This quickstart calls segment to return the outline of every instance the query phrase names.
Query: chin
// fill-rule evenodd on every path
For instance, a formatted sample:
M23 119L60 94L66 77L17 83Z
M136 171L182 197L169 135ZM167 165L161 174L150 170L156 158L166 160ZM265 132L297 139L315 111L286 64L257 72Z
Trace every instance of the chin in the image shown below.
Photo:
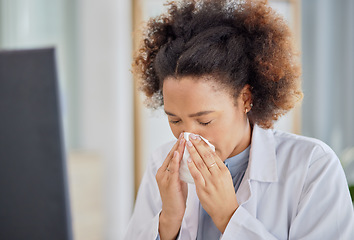
M226 159L223 158L225 157L223 157L221 152L217 149L216 149L215 153L217 154L220 159L224 162Z

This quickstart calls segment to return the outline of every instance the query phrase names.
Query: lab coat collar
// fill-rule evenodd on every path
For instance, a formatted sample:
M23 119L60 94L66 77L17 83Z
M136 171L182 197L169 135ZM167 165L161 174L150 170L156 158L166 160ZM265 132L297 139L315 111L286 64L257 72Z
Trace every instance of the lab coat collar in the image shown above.
M272 129L264 129L258 126L259 125L254 125L253 129L248 169L246 171L245 176L247 179L259 181L264 182L278 182L277 165L275 149L275 144L274 133Z

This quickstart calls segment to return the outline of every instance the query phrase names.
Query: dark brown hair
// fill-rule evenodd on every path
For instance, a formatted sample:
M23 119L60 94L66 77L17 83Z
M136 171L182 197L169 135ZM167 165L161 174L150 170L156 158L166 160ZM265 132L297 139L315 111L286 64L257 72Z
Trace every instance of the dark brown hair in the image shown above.
M212 75L232 92L233 97L237 98L242 88L248 83L251 87L253 107L248 116L252 124L257 124L264 128L270 128L279 117L295 106L295 102L302 99L302 92L300 88L300 66L298 57L294 49L290 31L284 20L273 10L268 6L266 1L237 0L233 1L222 0L218 1L208 0L200 1L194 0L185 0L177 2L171 2L167 4L169 8L168 13L149 20L143 41L135 57L133 67L141 80L141 88L147 97L148 106L153 108L163 105L162 85L166 77L175 77Z

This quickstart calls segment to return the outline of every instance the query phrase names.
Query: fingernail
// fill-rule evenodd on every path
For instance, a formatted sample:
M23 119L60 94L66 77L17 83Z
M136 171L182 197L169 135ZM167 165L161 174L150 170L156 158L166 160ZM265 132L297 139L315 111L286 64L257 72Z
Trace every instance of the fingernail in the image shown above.
M198 141L201 140L200 136L196 136L196 139L194 140Z
M193 146L191 142L189 141L187 141L187 145L190 147L192 147Z
M179 136L178 140L179 138L180 140L183 134L183 131Z
M181 145L184 141L184 139L181 139L179 145Z
M191 157L190 159L189 157L187 160L188 163L191 163L192 161Z
M190 138L194 140L196 139L196 135L192 134L190 134Z

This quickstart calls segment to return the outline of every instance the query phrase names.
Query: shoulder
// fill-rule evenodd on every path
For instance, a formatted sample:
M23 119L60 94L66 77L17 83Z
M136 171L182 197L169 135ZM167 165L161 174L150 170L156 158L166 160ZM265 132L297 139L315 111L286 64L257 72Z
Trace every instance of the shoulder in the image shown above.
M345 180L345 177L341 163L334 151L325 143L317 139L312 138L276 130L272 130L274 136L278 175L280 181L289 183L298 196L305 193L315 184L322 183L322 185L329 184L328 180L338 185L337 186L341 185L341 189L347 187Z
M308 137L303 136L277 130L272 130L273 132L276 148L277 153L285 153L289 156L293 156L295 158L299 161L307 160L308 164L311 164L320 159L330 161L339 161L335 153L327 144L320 140L314 138Z

